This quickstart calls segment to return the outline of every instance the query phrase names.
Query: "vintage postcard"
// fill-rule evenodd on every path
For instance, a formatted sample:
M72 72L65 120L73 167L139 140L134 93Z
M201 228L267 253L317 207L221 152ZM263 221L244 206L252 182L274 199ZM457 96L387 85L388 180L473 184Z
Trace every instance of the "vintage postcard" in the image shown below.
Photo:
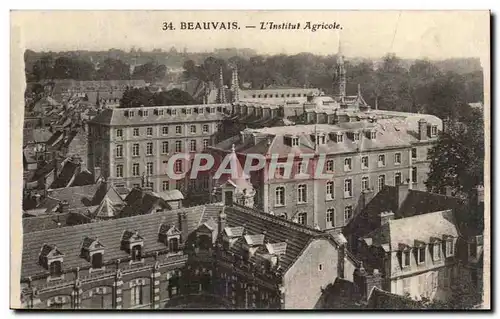
M490 309L490 11L11 11L11 185L11 307L17 309L84 310L88 309L143 310L188 309L307 309L334 311L344 309Z

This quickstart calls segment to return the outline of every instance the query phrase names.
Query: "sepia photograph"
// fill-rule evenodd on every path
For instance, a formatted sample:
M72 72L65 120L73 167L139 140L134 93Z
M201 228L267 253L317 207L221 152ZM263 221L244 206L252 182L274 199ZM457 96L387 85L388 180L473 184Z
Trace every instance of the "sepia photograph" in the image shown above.
M490 11L14 11L11 15L11 247L11 308L23 310L278 310L490 310L490 206Z

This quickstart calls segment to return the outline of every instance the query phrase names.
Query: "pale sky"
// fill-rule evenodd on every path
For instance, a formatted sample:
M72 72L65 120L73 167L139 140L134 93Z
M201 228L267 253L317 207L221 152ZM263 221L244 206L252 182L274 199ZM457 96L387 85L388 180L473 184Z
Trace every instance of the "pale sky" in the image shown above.
M128 50L133 47L149 50L155 48L167 50L174 46L181 51L185 46L188 51L211 51L215 48L250 48L265 54L310 52L316 54L336 54L339 34L342 40L342 50L345 56L380 57L390 52L404 58L421 58L440 59L454 57L479 57L483 60L489 58L490 35L489 30L490 17L488 11L51 11L39 12L33 11L17 12L11 14L11 26L19 26L23 47L39 51L81 50L106 50L112 48ZM342 26L342 30L321 30L314 32L307 30L259 30L259 21L300 23L303 27L308 20L314 23L331 23L336 22ZM180 21L237 21L241 30L195 31L179 30ZM178 29L174 31L161 31L163 21L171 21ZM257 29L246 29L245 25L257 25Z

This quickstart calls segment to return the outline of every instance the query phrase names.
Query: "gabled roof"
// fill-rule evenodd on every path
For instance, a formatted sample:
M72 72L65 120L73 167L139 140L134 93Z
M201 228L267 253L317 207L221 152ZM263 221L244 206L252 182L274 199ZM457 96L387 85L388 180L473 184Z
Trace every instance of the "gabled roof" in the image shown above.
M128 242L142 241L144 238L140 235L138 231L132 231L126 230L123 232L122 239L120 240Z
M226 227L224 230L225 234L229 237L239 237L243 236L245 228L241 226L236 226L238 227Z
M87 236L83 239L82 244L82 248L91 251L96 249L100 249L104 248L104 244L103 246L98 239L99 238L95 238L87 237Z
M64 254L55 246L57 245L43 244L40 253L40 257L44 257L49 258L64 256Z

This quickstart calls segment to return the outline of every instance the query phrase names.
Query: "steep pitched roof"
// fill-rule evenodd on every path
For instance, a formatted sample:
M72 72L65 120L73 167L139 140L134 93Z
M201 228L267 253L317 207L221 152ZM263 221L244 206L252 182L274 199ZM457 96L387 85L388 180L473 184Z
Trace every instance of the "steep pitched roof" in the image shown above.
M390 186L386 185L366 206L360 213L354 216L348 224L344 228L344 233L348 235L354 235L361 238L381 226L379 213L390 211L394 213L394 219L398 219L408 217L451 209L458 224L461 229L465 227L473 227L467 224L465 211L467 206L460 198L453 197L427 192L409 189L400 191L400 188L408 187L408 185L394 186ZM405 198L398 198L403 195Z
M410 217L393 220L390 221L366 236L372 238L373 245L380 246L384 244L389 244L391 250L398 250L399 245L404 245L412 247L415 245L415 240L426 244L431 243L433 238L442 238L445 236L458 237L458 232L452 211L448 210L418 215Z
M99 238L100 243L105 246L104 262L130 256L120 248L124 231L137 231L144 239L144 253L165 249L165 245L158 240L158 233L159 225L163 223L178 225L178 212L186 212L188 228L190 232L196 229L204 217L204 205L187 208L148 215L141 215L73 226L64 232L56 229L34 232L27 236L23 236L23 246L21 274L22 278L42 273L46 273L46 269L39 264L38 258L42 244L55 245L64 254L63 269L72 269L79 267L91 266L88 261L80 257L81 243L84 237Z

